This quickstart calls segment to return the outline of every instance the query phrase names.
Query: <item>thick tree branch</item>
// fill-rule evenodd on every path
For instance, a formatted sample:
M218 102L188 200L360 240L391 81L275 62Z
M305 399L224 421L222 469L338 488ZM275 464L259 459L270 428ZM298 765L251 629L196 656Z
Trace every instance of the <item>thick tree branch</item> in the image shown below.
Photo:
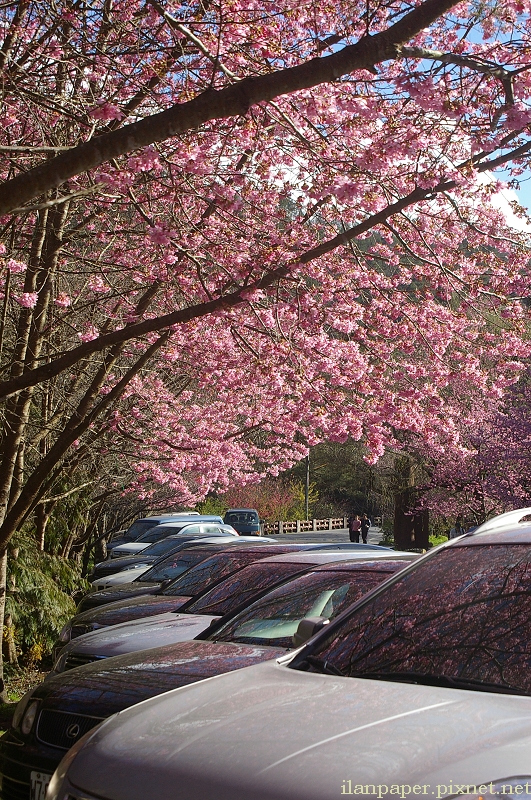
M57 188L69 179L109 161L148 145L199 127L208 121L246 114L250 106L297 91L333 81L353 71L371 68L375 64L399 56L399 47L457 4L455 0L427 0L388 29L374 36L366 36L356 43L326 57L313 59L301 65L255 77L249 77L220 90L209 90L191 100L114 131L104 134L55 157L6 182L0 191L0 215L4 215L53 188Z
M245 303L250 292L268 288L289 275L295 263L307 263L343 245L374 228L410 206L441 193L452 191L457 185L453 179L429 188L418 187L411 192L355 226L322 243L279 267L268 272L256 281L220 297L163 315L131 324L73 348L53 361L25 372L0 383L0 398L7 397L23 389L48 380L85 358L97 352L101 352L107 348L170 327L187 323L214 313L234 308ZM531 141L503 156L474 166L479 173L489 171L515 158L520 158L531 150ZM457 168L464 168L471 162L466 162Z

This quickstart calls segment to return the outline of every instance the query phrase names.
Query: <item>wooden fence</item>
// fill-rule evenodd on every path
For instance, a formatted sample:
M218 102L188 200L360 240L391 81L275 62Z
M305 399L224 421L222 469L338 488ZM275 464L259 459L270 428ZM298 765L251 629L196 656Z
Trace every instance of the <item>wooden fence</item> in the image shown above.
M263 535L276 535L292 533L338 530L347 528L347 517L337 518L288 521L280 521L263 524Z

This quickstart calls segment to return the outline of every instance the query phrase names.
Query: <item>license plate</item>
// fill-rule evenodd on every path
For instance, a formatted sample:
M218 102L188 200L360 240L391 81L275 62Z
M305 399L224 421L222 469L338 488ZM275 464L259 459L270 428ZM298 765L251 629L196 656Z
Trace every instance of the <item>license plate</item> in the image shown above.
M32 771L30 776L31 780L31 785L30 800L45 800L46 791L51 779L51 774L41 773L36 771Z

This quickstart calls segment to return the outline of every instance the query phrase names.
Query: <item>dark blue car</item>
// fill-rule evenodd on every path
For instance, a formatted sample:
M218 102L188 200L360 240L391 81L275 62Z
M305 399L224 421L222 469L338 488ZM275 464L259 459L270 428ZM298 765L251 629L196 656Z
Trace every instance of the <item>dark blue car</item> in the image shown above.
M261 530L260 519L257 509L229 509L226 513L223 520L225 524L231 525L241 535L252 535L261 536Z

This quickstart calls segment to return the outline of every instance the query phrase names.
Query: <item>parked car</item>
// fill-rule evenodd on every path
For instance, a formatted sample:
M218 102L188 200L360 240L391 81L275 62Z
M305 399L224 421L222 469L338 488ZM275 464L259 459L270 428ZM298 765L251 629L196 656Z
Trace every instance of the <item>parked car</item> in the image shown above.
M189 518L193 519L201 515L197 512L189 511L191 512L176 512L136 519L125 531L118 531L112 536L111 541L112 546L117 546L123 543L133 541L152 527L160 524L164 522L176 521L180 518Z
M162 582L176 577L184 571L181 557L174 559L171 552L166 558L156 563L149 571L136 575L130 575L131 581L115 587L94 591L86 595L78 605L78 611L83 611L102 605L146 593L157 594ZM347 542L333 543L317 543L287 544L294 549L317 549L344 550L350 552L360 548L364 552L368 549L390 553L392 551L377 545L367 545ZM228 543L240 545L244 543L260 545L276 541L267 537L251 537L232 537L232 542L220 537L218 541L225 548ZM205 544L208 537L198 537L195 543L190 542L186 544L199 547Z
M173 800L177 785L179 800L196 800L206 797L265 800L335 800L341 795L455 798L530 797L531 707L531 522L517 522L475 531L441 545L370 592L291 654L158 696L114 716L79 743L64 760L50 786L48 800L120 800L124 779L128 779L127 800L141 800L148 793L159 800Z
M177 551L189 541L205 541L212 544L218 541L237 543L248 541L256 542L256 537L234 537L232 532L229 537L189 537L178 534L173 534L150 545L139 554L121 557L117 559L102 561L95 565L91 573L87 576L89 581L94 584L99 578L103 578L127 569L149 568L165 556ZM273 542L277 540L269 537L261 537L259 542ZM131 575L131 580L136 579L137 575Z
M206 543L206 539L200 538L193 542L187 542L188 547L175 551L154 564L149 570L138 577L127 583L90 593L84 596L77 607L78 612L83 612L96 607L139 596L145 594L159 594L165 586L189 569L207 558L221 552L237 543L239 548L250 546L264 546L261 541L258 545L255 539L252 543L239 541L241 537L231 537L230 541L221 537L215 542ZM279 545L296 549L298 545Z
M0 742L0 770L3 774L4 800L13 800L10 790L16 784L18 800L22 798L21 789L28 798L32 777L35 785L37 772L43 787L67 748L103 718L130 705L175 687L191 683L205 677L260 661L286 651L292 644L290 631L294 631L300 618L310 612L332 617L355 599L404 565L403 561L382 560L369 562L362 556L356 559L344 554L305 553L276 557L276 570L282 563L285 569L297 559L302 558L310 572L281 586L250 605L243 612L226 615L199 641L190 641L108 659L102 664L91 664L54 678L36 688L17 711L16 725ZM337 557L339 562L311 568L310 560L322 561ZM265 576L264 561L251 567L259 567L261 579ZM247 641L252 628L252 645Z
M260 536L262 532L261 527L261 521L257 510L253 509L229 509L224 516L224 523L232 525L241 535L251 535Z
M253 562L274 554L282 554L300 549L297 545L283 544L255 545L233 547L211 545L207 547L180 552L162 562L156 569L163 570L159 575L171 572L173 579L161 589L161 584L144 584L139 581L139 593L143 587L144 592L135 596L126 595L124 599L105 604L101 607L93 607L74 616L60 633L60 643L64 646L68 641L93 630L144 617L176 610L192 597L209 588L231 574ZM117 593L123 587L116 587L113 591ZM94 597L96 595L88 595L85 599Z
M93 607L76 615L63 629L54 649L55 653L70 640L93 630L143 617L177 610L192 597L221 581L225 577L252 562L271 555L306 550L328 550L367 554L366 546L321 545L273 544L265 545L256 543L252 545L240 545L236 547L223 545L193 548L193 552L175 554L159 564L155 569L173 570L174 580L162 588L161 584L149 584L139 581L136 595L124 593L125 598L99 607ZM391 553L394 559L399 553L381 548L376 548L371 551L371 558L389 558ZM117 594L127 587L117 587L112 591ZM97 595L92 594L86 597L81 605ZM97 594L111 596L111 590Z
M377 561L366 561L371 557L363 553L354 554L338 552L306 551L297 551L264 558L250 564L184 604L176 611L168 612L95 630L73 639L59 653L50 676L86 663L151 647L156 647L194 638L211 625L214 620L252 602L252 599L268 592L277 584L285 582L291 576L305 573L319 564L344 561L367 565L369 579L375 580L375 575L386 570L394 571L398 564L408 563L415 557L412 553L402 557L398 556L391 563L388 558ZM362 576L357 574L358 582L362 585Z
M131 563L118 573L110 573L105 577L97 579L92 582L93 591L100 591L135 581L144 581L144 577L148 570L158 562L142 565L145 551L141 552L138 556L127 558ZM151 547L164 544L170 540L174 542L193 541L209 543L237 544L248 543L255 544L274 543L279 541L274 538L262 536L258 538L252 535L225 536L188 536L184 530L181 535L172 536L162 540ZM322 550L327 548L336 551L340 550L351 551L355 543L307 544L309 548ZM179 547L176 543L168 549L168 555L178 551ZM366 549L382 549L377 545L362 545ZM103 562L112 566L115 561ZM230 526L219 525L220 530ZM126 560L121 558L116 561Z
M223 523L221 517L197 517L193 519L184 519L177 521L166 522L152 527L141 535L134 541L122 544L111 549L109 557L113 559L125 556L139 554L151 544L172 535L180 533L211 535L222 535L220 528ZM238 535L234 528L225 526L224 534Z
M142 553L132 560L132 564L116 572L112 572L103 577L97 578L91 583L93 592L108 589L138 580L143 580L142 576L150 570L164 558L179 551L180 546L188 542L223 543L256 543L256 537L248 537L236 536L228 530L217 534L211 533L207 535L201 534L189 534L184 531L180 534L172 536L155 543L159 544L170 541L166 556L162 556L150 563L142 564ZM274 538L264 537L264 542L275 542ZM219 525L220 531L231 528L229 526Z

